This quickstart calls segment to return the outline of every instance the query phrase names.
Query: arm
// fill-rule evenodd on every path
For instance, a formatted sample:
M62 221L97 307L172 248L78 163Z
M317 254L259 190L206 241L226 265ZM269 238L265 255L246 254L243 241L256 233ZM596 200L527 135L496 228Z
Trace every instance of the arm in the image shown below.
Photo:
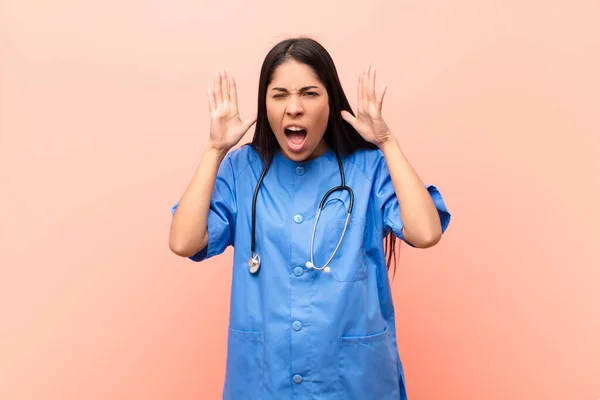
M397 140L392 135L380 146L385 158L400 207L400 211L403 224L402 232L404 239L416 247L423 248L431 247L438 243L442 235L442 230L438 211L427 189L402 152Z
M359 75L358 92L357 116L355 117L347 110L342 111L342 116L365 140L374 144L382 151L389 170L396 197L400 206L400 215L403 222L402 235L407 242L416 247L424 248L433 246L440 240L442 233L442 226L439 214L431 195L402 152L397 140L391 133L382 116L381 110L386 88L377 96L375 92L375 70L369 63L363 72Z
M216 149L208 145L192 179L184 193L173 216L170 230L169 245L172 252L183 257L190 257L208 245L207 226L207 222L210 203L218 169L227 152L223 150Z
M211 202L219 168L229 150L238 143L257 118L241 120L238 111L236 81L224 72L219 72L214 79L214 87L208 90L208 100L211 119L209 141L196 172L184 193L173 215L170 231L169 242L169 247L175 254L186 257L190 257L206 247L209 241L207 226Z

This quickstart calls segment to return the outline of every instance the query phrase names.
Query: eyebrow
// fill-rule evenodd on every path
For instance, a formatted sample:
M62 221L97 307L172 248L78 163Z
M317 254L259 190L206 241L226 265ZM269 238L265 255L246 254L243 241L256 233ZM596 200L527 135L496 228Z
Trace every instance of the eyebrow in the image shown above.
M311 89L318 89L318 86L306 86L302 88L301 87L300 92L302 92ZM288 92L288 90L284 88L280 87L275 87L270 90L273 90L283 92Z

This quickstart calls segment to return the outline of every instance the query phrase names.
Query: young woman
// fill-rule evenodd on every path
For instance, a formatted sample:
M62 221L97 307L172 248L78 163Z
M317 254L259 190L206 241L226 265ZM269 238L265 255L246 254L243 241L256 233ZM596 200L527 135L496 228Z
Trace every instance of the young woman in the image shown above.
M257 118L242 120L239 115L235 80L224 72L217 75L208 95L211 119L209 140L195 174L179 202L174 206L169 246L176 254L199 262L222 253L230 244L234 251L224 399L406 399L403 367L398 353L394 311L388 274L396 237L414 247L427 248L438 243L451 218L436 187L424 185L407 160L381 114L385 91L375 91L375 69L368 65L359 77L357 114L353 113L340 83L334 63L326 50L312 39L302 38L282 41L267 54L260 74ZM230 151L255 122L256 126L252 143Z

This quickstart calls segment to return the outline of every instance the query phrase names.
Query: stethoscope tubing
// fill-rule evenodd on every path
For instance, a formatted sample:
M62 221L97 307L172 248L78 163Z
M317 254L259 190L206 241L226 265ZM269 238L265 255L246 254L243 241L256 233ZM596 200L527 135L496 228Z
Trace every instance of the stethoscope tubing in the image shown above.
M335 256L344 238L354 205L354 194L352 189L345 185L345 177L344 170L340 156L336 153L341 179L341 185L330 189L323 197L320 202L312 232L311 236L310 255L310 261L306 263L306 267L327 272L331 271L329 265ZM326 263L321 267L315 266L313 257L315 233L321 213L329 196L337 191L348 191L350 198L346 219L343 231L334 251ZM256 223L256 206L259 190L266 174L270 166L270 162L265 165L260 176L254 192L252 204L251 241L251 257L248 262L250 273L255 274L259 271L261 262L259 254L255 252L256 239L255 235Z

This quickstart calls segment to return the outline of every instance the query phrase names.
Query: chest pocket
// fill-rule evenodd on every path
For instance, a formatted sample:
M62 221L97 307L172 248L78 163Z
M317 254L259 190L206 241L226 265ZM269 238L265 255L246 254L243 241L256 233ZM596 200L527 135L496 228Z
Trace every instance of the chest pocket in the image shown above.
M363 244L364 238L366 218L356 217L353 212L347 222L348 201L333 197L322 210L315 233L314 242L314 262L317 267L322 267L335 252L334 256L329 264L330 271L325 274L333 280L341 282L354 282L366 279L366 268ZM342 234L344 239L339 244Z

